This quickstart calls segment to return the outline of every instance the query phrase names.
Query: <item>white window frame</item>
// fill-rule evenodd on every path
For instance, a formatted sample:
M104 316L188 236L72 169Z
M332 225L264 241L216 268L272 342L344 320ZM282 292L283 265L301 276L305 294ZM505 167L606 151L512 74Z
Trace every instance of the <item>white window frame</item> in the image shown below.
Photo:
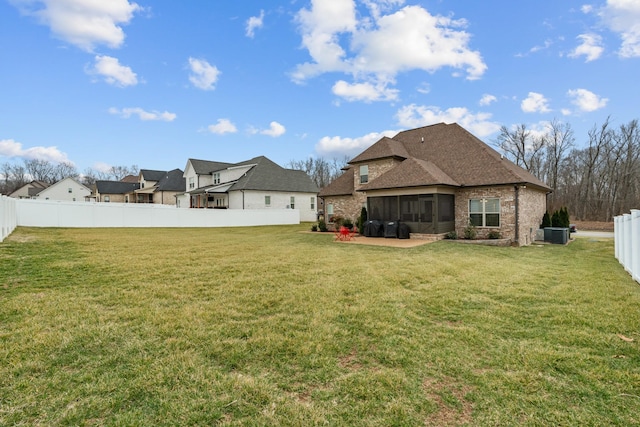
M328 203L326 207L326 221L328 222L332 222L334 214L334 206L332 203Z
M189 189L194 189L195 187L194 177L189 177L188 179L188 183Z
M310 197L310 209L313 210L315 209L315 197Z
M213 184L219 184L221 181L221 177L219 172L215 173L213 173Z
M290 207L291 209L295 209L295 196L290 196Z
M266 207L270 207L271 205L271 196L269 195L265 195L264 198Z
M369 172L368 165L361 165L359 168L360 180L360 184L365 184L369 182Z
M469 219L472 224L477 227L488 228L499 228L501 223L501 207L500 198L495 197L491 198L469 199ZM497 215L498 217L497 225L487 225L487 215ZM473 222L472 215L480 215L480 223L478 224ZM477 202L479 209L474 211L472 208L472 203ZM491 210L491 205L497 200L497 209Z

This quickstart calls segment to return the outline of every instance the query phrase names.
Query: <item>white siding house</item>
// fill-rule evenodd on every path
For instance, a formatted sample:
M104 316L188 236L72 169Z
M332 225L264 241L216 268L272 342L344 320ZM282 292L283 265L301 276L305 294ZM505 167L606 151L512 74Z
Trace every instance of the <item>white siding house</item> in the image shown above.
M282 168L264 156L260 156L250 160L235 164L192 159L188 160L184 174L186 188L184 193L177 196L179 208L245 209L299 209L301 221L317 221L317 196L319 189L303 171Z
M76 201L83 202L87 200L91 194L91 190L89 188L72 178L66 178L40 191L34 198L41 200L49 200Z

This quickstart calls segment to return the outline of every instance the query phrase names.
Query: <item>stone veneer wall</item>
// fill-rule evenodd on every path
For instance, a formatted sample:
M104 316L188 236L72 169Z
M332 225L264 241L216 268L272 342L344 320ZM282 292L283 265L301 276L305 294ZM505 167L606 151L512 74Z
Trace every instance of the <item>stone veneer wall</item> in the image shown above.
M469 215L469 208L468 203L469 199L490 198L500 198L500 227L477 227L478 238L486 238L489 232L497 229L503 237L515 242L516 236L516 214L515 189L513 185L508 186L459 189L455 196L456 233L463 236L464 228L468 225ZM519 246L531 244L546 209L546 193L528 188L520 188L518 199L519 220L518 224Z
M519 233L520 245L530 245L535 239L536 230L539 229L544 214L547 208L546 201L546 193L526 187L528 188L520 188L519 203L520 218L519 225Z
M366 205L367 193L356 191L364 184L360 184L360 176L359 167L362 165L368 165L369 169L369 181L373 180L392 168L401 161L392 158L355 164L352 169L355 190L353 195L337 196L324 197L324 204L325 212L328 204L334 204L334 216L339 216L350 219L355 223L361 212L362 207Z

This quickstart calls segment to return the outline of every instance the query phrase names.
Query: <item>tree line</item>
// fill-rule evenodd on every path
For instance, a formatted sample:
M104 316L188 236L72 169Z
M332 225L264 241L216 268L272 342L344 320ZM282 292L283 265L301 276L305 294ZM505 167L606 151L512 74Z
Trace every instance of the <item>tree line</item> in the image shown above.
M21 163L13 163L7 162L0 164L0 194L9 194L26 184L32 181L40 181L51 184L70 177L75 179L87 186L90 187L98 180L111 180L118 181L129 175L139 175L139 170L137 165L127 166L113 166L104 171L88 168L81 175L73 164L68 162L54 163L47 160L37 159L26 159Z
M602 124L593 126L589 131L582 148L576 148L576 140L570 124L554 120L548 123L544 132L534 132L522 124L510 129L503 126L498 137L494 143L507 157L530 172L548 185L553 191L548 198L548 210L553 211L566 206L572 217L578 220L599 221L611 221L614 216L629 212L630 209L640 208L640 128L637 118L615 127L608 117Z

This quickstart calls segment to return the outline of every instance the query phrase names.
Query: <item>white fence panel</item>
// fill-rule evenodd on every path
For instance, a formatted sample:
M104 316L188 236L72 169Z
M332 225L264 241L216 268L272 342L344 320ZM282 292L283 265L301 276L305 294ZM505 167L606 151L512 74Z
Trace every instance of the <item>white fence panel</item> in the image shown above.
M615 256L625 269L636 281L640 283L640 210L631 210L631 213L618 216L614 218Z
M100 203L90 203L21 199L12 201L16 201L17 225L39 227L67 227L71 228L84 227L94 228L115 227L228 227L300 224L300 212L296 209L262 209L240 210L204 209L179 209L174 206L146 204Z
M11 234L17 225L17 214L16 199L10 198L6 196L0 195L0 242L4 241L5 238Z

